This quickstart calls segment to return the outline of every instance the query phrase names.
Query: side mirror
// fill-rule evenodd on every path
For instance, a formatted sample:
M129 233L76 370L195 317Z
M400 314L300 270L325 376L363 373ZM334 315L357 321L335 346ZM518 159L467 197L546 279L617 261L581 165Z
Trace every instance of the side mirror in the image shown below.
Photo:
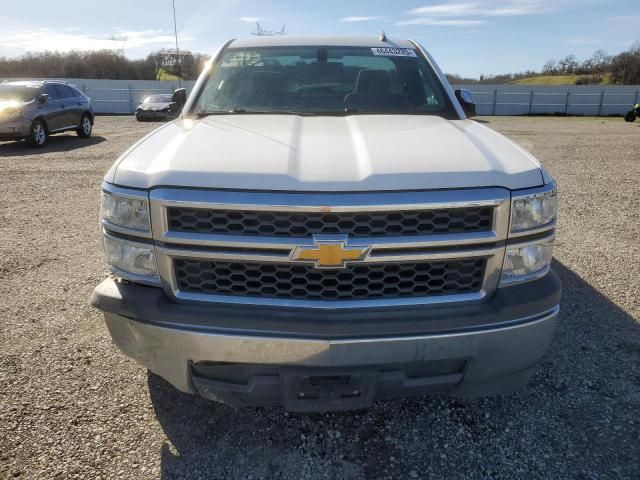
M38 97L37 101L38 105L44 105L48 102L49 98L49 95L47 94L42 94Z
M187 98L186 88L181 88L175 90L173 94L172 99L170 106L170 111L175 114L180 114L186 102Z
M459 89L455 91L455 95L467 117L472 117L477 115L476 110L476 106L473 100L472 94L469 90L463 89Z

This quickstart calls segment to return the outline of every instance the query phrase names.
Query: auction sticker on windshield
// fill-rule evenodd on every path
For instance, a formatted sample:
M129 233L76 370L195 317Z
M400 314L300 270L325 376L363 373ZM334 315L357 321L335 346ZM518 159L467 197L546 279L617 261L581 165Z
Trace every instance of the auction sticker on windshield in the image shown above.
M417 57L415 50L408 48L402 48L380 47L373 47L371 50L374 55L381 56L394 56L413 57Z

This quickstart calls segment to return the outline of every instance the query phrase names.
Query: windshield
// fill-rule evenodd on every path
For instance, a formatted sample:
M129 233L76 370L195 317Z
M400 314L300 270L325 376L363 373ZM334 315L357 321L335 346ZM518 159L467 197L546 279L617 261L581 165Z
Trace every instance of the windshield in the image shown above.
M5 84L0 84L0 100L15 100L23 102L27 102L33 100L38 93L40 87L36 85L30 86L23 85Z
M405 114L429 114L457 118L455 111L439 79L427 61L415 49L401 48L337 47L302 46L298 47L264 47L226 50L211 72L195 103L192 112L197 116L234 113L283 113L320 115L362 113Z
M172 99L172 95L170 94L155 94L157 95L152 95L148 96L144 99L143 103L170 103Z

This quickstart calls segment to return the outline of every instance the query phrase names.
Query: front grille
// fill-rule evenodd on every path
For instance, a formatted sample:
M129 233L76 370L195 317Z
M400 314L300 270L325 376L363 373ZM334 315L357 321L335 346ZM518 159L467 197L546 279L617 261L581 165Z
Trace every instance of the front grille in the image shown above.
M437 296L477 292L481 289L486 262L486 258L480 258L388 264L364 264L348 266L344 269L322 270L310 265L291 264L227 262L180 258L173 260L177 284L180 291L190 293L302 300L358 300Z
M393 236L407 236L490 231L492 227L493 207L472 207L425 210L410 210L371 212L362 213L354 212L327 213L321 212L275 212L177 207L168 207L167 212L169 230L177 232L304 238L310 237L314 234L343 234L353 238Z

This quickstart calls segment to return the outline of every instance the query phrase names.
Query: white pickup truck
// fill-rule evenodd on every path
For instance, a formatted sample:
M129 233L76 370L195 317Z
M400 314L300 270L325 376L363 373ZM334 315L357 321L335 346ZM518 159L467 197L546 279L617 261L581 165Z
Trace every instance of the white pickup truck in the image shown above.
M524 386L550 343L557 322L561 285L550 268L556 223L556 187L551 177L529 153L489 128L467 118L476 112L468 91L453 91L430 55L417 42L355 37L306 38L283 36L231 40L215 53L199 78L179 117L138 141L116 161L103 180L101 217L106 253L113 274L96 288L91 303L101 310L118 348L181 390L236 406L284 406L287 410L312 412L364 408L381 399L438 392L464 397L501 393Z

